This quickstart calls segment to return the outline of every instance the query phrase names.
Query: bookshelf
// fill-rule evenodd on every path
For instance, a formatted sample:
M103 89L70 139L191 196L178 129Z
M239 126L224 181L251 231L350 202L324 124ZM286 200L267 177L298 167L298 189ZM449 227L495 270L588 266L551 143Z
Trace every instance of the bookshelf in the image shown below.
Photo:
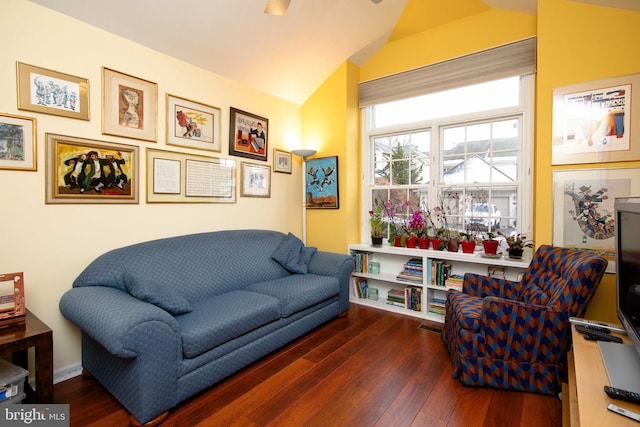
M431 249L405 248L389 246L373 247L368 244L351 244L349 250L354 259L354 271L350 278L350 302L443 323L444 319L444 303L448 288L461 287L461 277L468 272L486 275L492 273L511 280L517 280L530 264L530 257L522 260L513 260L505 257L495 258L484 258L481 252L467 254L460 252L439 251ZM377 300L372 294L371 289L377 290ZM404 305L399 291L403 291L405 298ZM372 265L374 273L369 268L371 263L378 265Z

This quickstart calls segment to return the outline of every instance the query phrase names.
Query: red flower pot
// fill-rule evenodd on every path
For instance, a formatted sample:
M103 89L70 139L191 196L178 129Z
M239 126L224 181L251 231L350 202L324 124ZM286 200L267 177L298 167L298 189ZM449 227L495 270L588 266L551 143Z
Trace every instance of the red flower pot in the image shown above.
M415 248L417 243L417 237L416 237L408 236L410 237L406 237L406 247L409 248Z
M402 243L402 236L400 236L396 235L395 238L394 246L396 247L400 247L402 246L401 241Z
M499 245L499 241L495 240L483 240L483 245L485 253L489 255L494 255L497 253L497 249Z
M427 249L429 248L430 240L429 238L419 238L417 239L418 247L421 249Z
M460 244L462 247L462 252L465 253L474 253L476 242L474 241L461 241Z
M444 245L442 245L443 239L433 238L431 240L432 248L435 250L442 250L445 248L443 247L441 249L441 246L446 246Z

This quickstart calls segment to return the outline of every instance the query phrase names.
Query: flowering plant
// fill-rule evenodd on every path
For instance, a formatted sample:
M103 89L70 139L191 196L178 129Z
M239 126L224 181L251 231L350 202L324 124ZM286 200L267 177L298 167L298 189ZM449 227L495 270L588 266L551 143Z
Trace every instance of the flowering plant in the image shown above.
M499 231L498 232L499 235L504 236L506 242L509 250L522 250L526 247L531 248L534 244L533 240L527 240L526 235L518 233L507 236Z
M374 205L373 210L369 211L370 218L369 219L371 227L371 237L382 237L383 227L385 223L383 219L383 212L385 209L385 203L380 202L378 199L374 199Z
M408 222L407 228L408 234L423 237L426 232L426 223L421 209L417 207L417 209L413 211L411 218Z

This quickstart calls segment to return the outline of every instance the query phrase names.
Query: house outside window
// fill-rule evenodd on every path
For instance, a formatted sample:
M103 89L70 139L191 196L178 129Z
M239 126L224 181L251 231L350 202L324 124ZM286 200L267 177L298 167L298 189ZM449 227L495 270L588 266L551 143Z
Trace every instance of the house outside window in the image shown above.
M406 223L412 211L419 207L430 212L436 226L477 233L500 232L506 234L531 231L533 134L532 130L533 104L533 75L512 77L398 101L373 105L363 109L365 128L363 145L364 177L363 218L367 218L375 200L388 201L396 208L397 219ZM362 240L367 241L369 233L368 221L363 220ZM440 210L445 216L434 214Z

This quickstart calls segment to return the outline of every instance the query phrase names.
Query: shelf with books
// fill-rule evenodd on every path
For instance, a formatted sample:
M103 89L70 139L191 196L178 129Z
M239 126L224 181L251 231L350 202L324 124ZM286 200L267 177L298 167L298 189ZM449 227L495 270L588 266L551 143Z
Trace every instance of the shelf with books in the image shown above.
M355 270L352 274L352 284L350 298L352 302L439 322L444 322L444 305L448 288L461 290L464 273L468 272L499 277L505 277L512 280L519 280L520 276L529 265L529 260L514 260L503 258L486 258L478 254L466 254L459 252L438 251L429 249L411 249L386 246L376 247L366 244L353 244L348 247L354 259ZM372 289L376 294L376 299L372 299L370 294L365 296L357 284L366 281L367 295ZM376 273L371 272L368 266L374 264Z

